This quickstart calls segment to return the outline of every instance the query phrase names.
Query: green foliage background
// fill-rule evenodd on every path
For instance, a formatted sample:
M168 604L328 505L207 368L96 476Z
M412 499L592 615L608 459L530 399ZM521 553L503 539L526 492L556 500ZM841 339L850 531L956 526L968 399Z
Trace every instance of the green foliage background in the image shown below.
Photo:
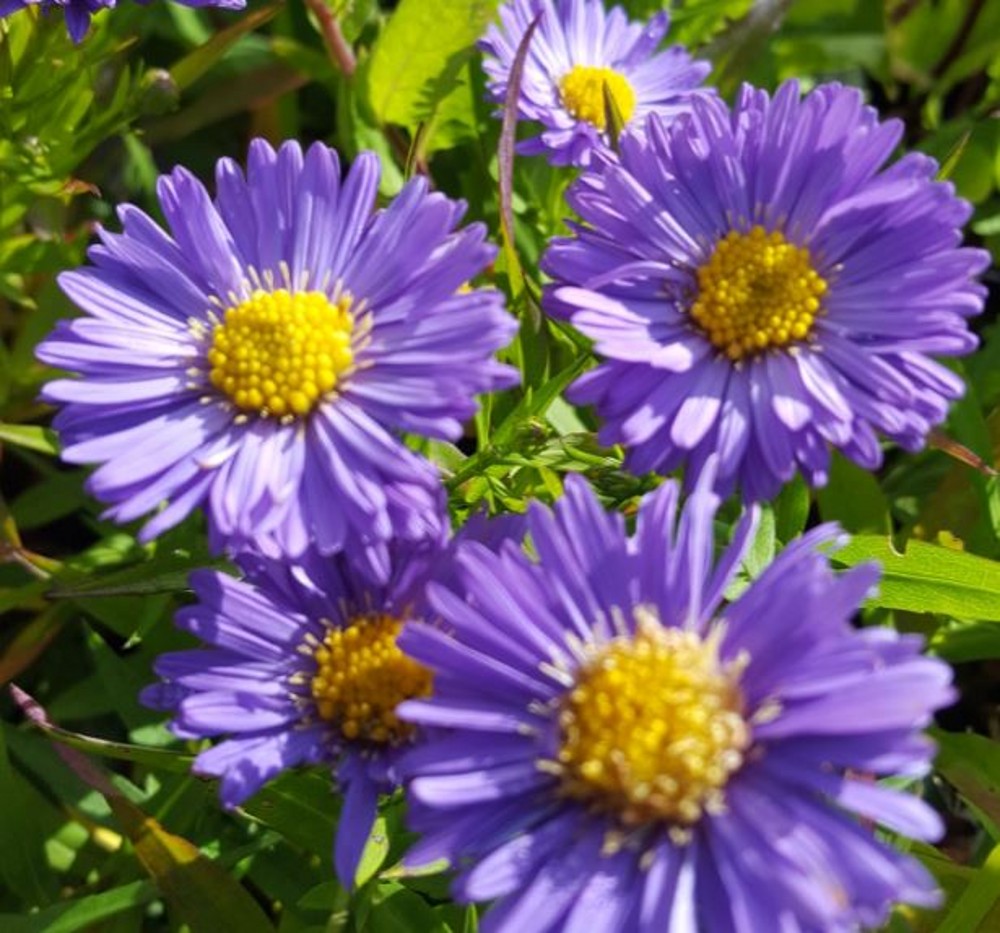
M156 216L155 176L181 162L206 179L220 155L243 159L250 137L323 139L347 155L374 148L383 162L382 195L389 197L417 170L499 233L498 122L485 100L475 43L496 9L496 0L404 0L392 11L372 0L252 2L244 14L128 4L101 15L79 48L68 41L60 17L25 11L0 22L0 574L0 682L15 682L42 705L30 717L6 692L0 700L0 925L3 931L273 930L473 931L477 914L448 902L445 876L407 877L397 864L406 839L399 801L389 801L370 841L353 899L332 880L330 857L338 804L322 771L286 774L237 812L221 811L212 785L187 773L195 746L178 743L136 698L158 653L191 643L171 626L172 611L185 601L187 571L211 563L197 517L145 548L127 530L105 523L83 489L85 471L62 466L37 392L50 373L33 359L33 348L57 318L74 313L54 283L57 272L81 263L95 222L114 224L113 204L131 200ZM949 820L949 833L940 849L918 848L947 891L947 906L933 915L899 910L890 929L968 933L1000 930L1000 483L990 469L1000 454L1000 277L993 267L991 304L978 323L982 349L956 366L970 387L930 450L915 458L892 452L877 476L837 460L829 487L815 494L793 483L769 509L742 573L751 578L784 543L818 520L837 520L857 536L835 559L846 565L877 557L885 566L884 583L862 620L925 633L932 652L954 663L963 699L941 717L938 770L925 789ZM713 81L729 96L743 79L768 87L795 76L806 86L831 78L860 86L883 114L904 120L907 144L932 154L976 210L969 236L1000 255L1000 0L682 0L673 4L673 37L714 62ZM514 239L491 273L524 324L510 355L524 373L524 387L489 399L462 446L425 442L420 448L446 470L456 520L484 503L493 511L523 511L529 499L555 499L567 471L583 471L608 503L628 511L654 481L621 473L621 451L598 448L591 416L562 402L560 391L591 361L585 341L539 315L536 261L548 237L564 230L566 173L525 158L514 169ZM316 11L337 17L358 67L328 54ZM643 18L662 5L654 0L629 0L630 14Z

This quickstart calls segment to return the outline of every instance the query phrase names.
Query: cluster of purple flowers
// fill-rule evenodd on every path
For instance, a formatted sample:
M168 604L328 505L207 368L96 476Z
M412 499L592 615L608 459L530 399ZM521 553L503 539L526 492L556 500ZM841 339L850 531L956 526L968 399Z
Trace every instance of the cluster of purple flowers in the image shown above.
M931 841L940 821L921 799L872 779L927 774L934 748L918 733L952 696L948 666L920 655L920 639L850 624L879 575L872 565L834 574L827 555L843 538L829 525L797 539L736 596L732 587L763 501L799 472L814 486L825 482L832 448L870 469L882 463L880 436L917 451L963 385L932 356L964 354L976 344L966 321L982 309L984 252L959 246L969 208L921 154L888 161L902 135L847 87L782 85L774 95L745 86L732 108L701 83L709 69L678 47L659 52L667 14L640 25L595 0L510 0L482 42L491 95L503 101L521 45L528 41L518 113L544 127L523 149L582 169L567 197L579 220L544 253L545 309L591 338L600 363L570 387L570 400L597 407L603 442L624 445L633 472L684 470L640 502L634 533L576 476L553 510L536 504L524 520L472 520L453 537L439 470L404 442L403 433L456 440L479 394L516 385L517 371L493 359L517 330L498 290L474 285L495 254L482 224L459 226L465 208L416 179L379 209L377 157L362 153L346 173L327 146L251 144L246 172L226 158L217 165L215 198L183 168L159 179L166 230L133 205L120 207L121 233L101 232L87 267L63 274L59 284L85 315L62 323L38 350L42 361L78 374L46 385L68 462L97 465L88 487L119 523L150 515L139 536L147 541L201 508L216 549L232 555L242 578L207 570L191 580L197 600L176 617L205 647L161 656L145 702L171 712L178 737L224 739L198 756L195 771L219 778L223 803L235 807L285 768L326 762L345 792L334 861L341 882L351 887L381 794L403 786L417 842L406 859L412 866L448 861L462 901L491 901L486 930L845 930L882 923L894 902L936 903L930 875L856 818ZM713 527L720 500L738 490L748 509L719 554ZM100 1L63 4L74 39ZM612 109L626 129L612 140Z

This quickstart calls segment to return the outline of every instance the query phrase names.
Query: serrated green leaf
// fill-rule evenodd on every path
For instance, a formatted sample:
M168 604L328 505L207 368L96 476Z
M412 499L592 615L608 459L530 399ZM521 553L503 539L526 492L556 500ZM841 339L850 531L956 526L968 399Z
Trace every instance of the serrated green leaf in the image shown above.
M368 67L363 71L366 100L378 122L396 124L412 130L422 123L431 119L437 106L456 87L456 78L463 63L473 52L476 41L481 37L497 6L497 0L440 0L432 4L424 0L402 0L391 16L373 49Z
M903 553L897 551L887 536L861 535L853 538L847 546L831 555L833 563L848 567L874 560L882 564L882 577L877 595L870 600L871 605L920 613L936 613L960 619L1000 620L1000 563L968 553L911 539Z

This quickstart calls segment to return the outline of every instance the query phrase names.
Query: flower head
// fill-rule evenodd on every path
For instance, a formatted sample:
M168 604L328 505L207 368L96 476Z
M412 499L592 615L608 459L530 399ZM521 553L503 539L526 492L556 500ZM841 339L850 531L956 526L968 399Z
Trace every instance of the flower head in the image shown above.
M825 525L791 544L736 600L723 601L755 523L752 513L737 526L732 544L714 561L713 522L718 499L709 491L711 467L681 512L677 484L670 480L641 503L635 535L628 537L621 515L605 513L583 481L573 476L554 511L535 505L527 525L537 560L508 543L496 551L471 542L460 546L451 585L431 584L427 595L442 624L403 630L401 648L435 673L434 696L404 702L398 715L421 726L445 727L406 754L400 766L409 788L411 825L425 835L406 858L413 866L446 859L458 870L455 892L462 900L495 900L483 930L638 930L845 930L882 921L893 902L935 903L934 884L918 863L879 840L857 816L925 840L941 831L936 813L916 797L872 782L876 775L926 773L932 748L917 732L952 695L948 665L920 656L920 640L885 629L854 630L849 620L879 575L871 564L835 575L819 547L838 540L837 529Z
M396 717L395 708L401 700L428 694L432 680L429 670L402 653L395 642L403 622L424 617L423 585L445 548L431 541L392 543L392 572L386 584L374 585L344 554L327 558L310 549L293 564L245 554L238 560L246 576L242 581L220 572L198 571L191 578L198 602L176 614L177 625L202 639L206 647L161 655L154 668L164 681L146 689L142 698L151 707L174 710L173 731L183 738L226 736L222 742L197 755L194 772L220 779L220 797L227 807L237 806L284 770L303 764L329 763L345 794L335 847L335 867L342 883L351 886L375 816L379 794L397 786L396 759L414 741L414 727Z
M617 6L606 14L601 0L511 0L499 10L500 24L491 26L481 43L491 98L503 103L517 50L531 22L541 13L541 20L529 46L518 99L519 117L540 122L544 128L540 136L520 144L520 150L529 154L546 154L553 165L588 165L594 149L607 147L606 93L625 122L637 127L651 111L669 117L686 109L692 94L711 69L707 62L693 60L681 46L655 51L668 29L668 13L658 13L646 24L629 22L623 9Z
M37 6L46 14L55 9L61 9L65 16L67 32L74 43L80 43L88 31L91 17L102 9L115 7L117 0L0 0L0 18L30 6ZM180 4L191 7L219 7L227 9L244 9L247 0L175 0Z
M517 327L494 289L462 289L495 254L480 223L456 230L465 206L428 190L424 179L413 179L384 210L374 210L380 168L374 154L362 153L342 180L337 153L317 143L305 153L293 142L276 152L261 140L252 142L246 178L230 159L219 161L215 202L196 179L181 167L161 179L158 190L170 235L134 206L121 207L122 234L101 233L102 245L90 249L91 266L61 275L60 285L88 316L61 324L37 351L42 361L80 373L82 378L50 381L43 397L65 407L55 420L69 461L100 464L89 484L116 521L129 521L168 503L142 530L148 540L204 505L215 541L236 550L251 545L269 554L300 554L312 540L324 554L347 546L367 552L375 576L388 572L387 541L394 536L413 539L440 534L440 482L435 467L400 443L396 431L455 438L475 408L475 395L511 383L515 373L491 358Z
M823 85L801 99L793 81L771 97L745 86L732 112L717 98L697 98L689 115L668 123L652 115L643 135L625 135L619 160L579 179L568 198L585 222L574 237L554 241L542 264L555 279L545 306L592 338L605 362L570 388L573 401L594 404L605 421L602 440L626 445L630 469L666 472L684 464L692 481L712 453L719 454L718 489L726 494L739 484L750 500L770 498L798 470L815 486L826 482L831 444L863 467L875 469L883 459L877 431L909 450L918 450L964 388L960 379L930 357L968 353L977 343L966 322L982 308L984 289L972 280L989 262L985 251L959 247L961 228L971 211L948 183L934 181L935 162L913 153L884 168L902 133L899 121L880 122L855 89Z

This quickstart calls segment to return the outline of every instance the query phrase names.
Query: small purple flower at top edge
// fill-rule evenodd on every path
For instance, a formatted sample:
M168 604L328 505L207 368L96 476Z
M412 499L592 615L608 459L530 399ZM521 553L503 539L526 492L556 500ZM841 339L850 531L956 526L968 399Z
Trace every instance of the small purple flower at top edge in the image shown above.
M921 639L882 628L855 630L850 619L879 577L873 564L835 575L824 551L844 540L833 525L817 528L791 544L730 604L723 597L757 524L753 510L736 527L732 544L715 559L713 525L719 498L710 491L714 461L682 510L677 482L669 481L641 502L635 534L628 536L622 515L605 513L583 479L571 477L555 510L533 505L527 526L537 559L509 545L499 552L472 542L459 546L451 585L430 584L427 597L440 625L406 627L399 641L403 651L435 672L434 695L402 703L397 714L427 730L425 741L401 758L411 828L423 835L403 860L413 868L447 860L458 874L452 890L462 902L494 902L481 921L484 933L600 933L728 930L743 933L777 930L844 931L882 924L894 902L931 906L940 900L933 880L917 861L878 838L868 820L917 839L935 839L942 830L937 814L916 796L872 781L879 775L926 775L934 747L918 733L953 696L949 666L920 655Z
M191 578L198 602L177 612L176 625L202 639L205 647L160 655L154 667L164 681L146 688L141 698L150 707L174 711L171 729L182 738L224 737L222 741L196 756L194 773L220 779L219 796L227 807L238 806L281 773L296 766L321 763L331 766L344 795L334 848L334 867L343 886L353 887L361 855L375 819L379 796L397 787L396 760L418 738L413 727L398 720L393 710L401 699L424 695L431 690L431 672L402 654L395 644L402 622L425 618L423 588L427 577L449 561L447 544L425 540L390 544L392 568L387 582L377 586L343 554L324 556L310 549L293 563L244 554L237 559L245 577L240 581L222 572L198 571Z
M518 144L524 154L545 154L552 165L589 165L595 150L608 150L605 92L609 93L626 125L641 126L644 116L654 112L668 118L687 110L692 95L714 95L714 89L698 87L711 70L708 62L695 60L679 45L656 51L668 30L669 16L665 11L656 14L648 23L630 22L621 6L605 12L602 0L512 0L499 8L500 25L492 25L481 42L490 98L503 105L517 50L532 21L541 13L541 19L529 45L518 98L518 117L542 123L542 134Z
M85 36L89 28L91 17L100 10L114 8L117 0L0 0L0 18L31 6L38 6L44 14L61 9L64 13L67 31L73 42L79 44ZM225 9L238 10L245 8L246 0L174 0L182 5L193 7L216 7Z
M111 506L106 516L123 523L167 505L145 524L139 537L148 541L203 505L215 546L295 556L313 544L325 554L347 547L367 555L374 578L387 573L389 538L437 537L443 492L437 468L400 442L397 431L454 439L476 407L475 395L516 383L517 372L491 358L517 330L496 289L464 287L496 254L481 223L456 229L466 207L412 179L384 209L375 210L380 165L374 153L361 153L343 178L337 153L318 143L305 151L290 141L277 151L258 139L251 146L246 177L232 159L219 160L216 199L183 167L159 179L158 192L170 234L132 205L119 208L123 233L100 232L101 244L90 249L91 265L59 276L62 288L87 316L60 324L36 351L42 361L82 375L47 383L42 398L64 407L55 420L69 462L101 464L89 480L89 491Z
M936 162L912 152L884 168L902 133L899 120L882 122L856 89L823 84L801 98L796 82L787 82L773 96L745 85L731 111L720 98L698 98L687 115L670 122L651 116L643 135L623 134L619 159L579 178L567 198L583 220L572 237L553 240L541 264L554 280L543 302L550 315L566 318L593 340L603 363L572 385L567 396L577 404L593 404L604 422L601 441L627 447L627 466L636 473L684 468L686 480L693 485L710 455L718 454L717 491L726 496L739 486L748 501L769 499L799 470L812 486L827 482L831 446L869 470L883 462L878 432L910 451L917 451L963 390L962 380L931 357L969 353L978 343L967 322L982 309L985 289L974 279L990 262L986 251L960 247L961 229L972 211L948 183L935 181Z

